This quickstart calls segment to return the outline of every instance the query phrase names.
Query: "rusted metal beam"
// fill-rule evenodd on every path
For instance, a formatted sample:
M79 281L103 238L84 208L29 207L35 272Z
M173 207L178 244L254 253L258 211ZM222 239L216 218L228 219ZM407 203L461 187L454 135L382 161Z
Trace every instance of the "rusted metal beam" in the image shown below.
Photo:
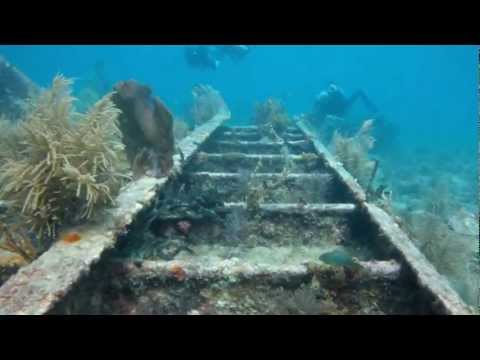
M117 199L115 208L106 210L96 222L72 229L80 234L81 240L76 243L70 244L58 241L45 253L33 262L21 269L0 288L0 314L45 314L75 286L83 277L89 273L93 265L99 261L107 250L115 247L118 235L122 234L140 211L151 204L159 191L165 184L169 178L159 178L144 177L136 181L130 183L122 189ZM230 112L222 112L213 117L210 121L199 127L188 137L181 141L178 146L183 154L185 162L181 162L180 155L174 156L174 166L170 176L175 176L183 171L183 166L195 153L200 145L225 121L230 117Z

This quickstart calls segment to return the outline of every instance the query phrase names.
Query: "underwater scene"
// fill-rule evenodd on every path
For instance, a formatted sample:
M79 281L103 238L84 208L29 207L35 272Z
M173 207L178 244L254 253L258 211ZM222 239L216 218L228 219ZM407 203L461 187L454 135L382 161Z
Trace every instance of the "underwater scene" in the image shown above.
M0 45L0 314L197 315L325 315L478 314L480 297L479 229L479 48L475 46L429 45L67 45Z

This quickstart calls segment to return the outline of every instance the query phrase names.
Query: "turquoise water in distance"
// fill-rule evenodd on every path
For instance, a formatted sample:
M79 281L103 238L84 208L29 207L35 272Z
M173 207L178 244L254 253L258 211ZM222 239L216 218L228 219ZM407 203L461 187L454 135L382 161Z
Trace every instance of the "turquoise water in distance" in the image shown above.
M397 123L404 134L401 139L415 143L429 141L443 147L474 146L476 141L478 47L474 46L299 46L253 46L250 54L240 62L224 61L216 71L203 71L187 66L183 56L183 46L58 46L0 46L0 52L36 82L43 86L47 86L57 71L69 77L81 78L90 72L96 61L104 61L106 75L112 82L132 78L150 85L175 113L180 113L188 103L192 86L197 83L209 83L223 94L236 120L243 122L250 118L254 103L272 96L281 98L291 114L310 111L316 94L323 90L329 81L334 81L349 93L362 88L393 123Z
M253 46L246 58L239 62L224 60L216 71L204 71L187 66L183 53L184 46L107 46L103 45L83 46L52 45L48 46L0 46L0 52L40 85L47 86L57 72L80 80L91 73L95 62L103 61L107 78L112 82L133 78L152 87L154 91L176 115L182 116L191 99L191 89L194 84L207 83L218 89L223 95L232 111L234 122L247 123L251 116L254 104L272 96L281 99L291 114L311 112L315 95L324 89L330 81L334 81L349 94L358 89L363 89L389 120L396 125L397 140L410 148L423 147L432 147L445 152L476 153L477 88L478 80L478 46L396 46L392 45L376 46L357 45L353 46Z

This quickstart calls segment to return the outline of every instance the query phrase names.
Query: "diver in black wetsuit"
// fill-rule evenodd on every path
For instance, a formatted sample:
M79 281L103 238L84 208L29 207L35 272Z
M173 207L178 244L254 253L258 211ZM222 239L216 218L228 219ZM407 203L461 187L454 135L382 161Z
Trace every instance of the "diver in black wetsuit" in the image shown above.
M377 108L370 100L362 90L358 90L348 98L340 87L331 82L327 89L321 92L316 98L314 106L314 115L318 122L322 122L327 115L332 115L342 117L347 112L357 99L361 99L367 108L372 114L372 115L377 113Z
M217 46L218 51L221 57L222 56L226 56L230 58L231 60L235 61L239 61L243 59L249 53L250 49L248 46L244 45L223 45L221 46Z
M223 45L221 46L200 46L186 47L184 55L188 65L194 68L216 70L220 64L220 60L227 57L234 61L240 61L249 53L250 49L247 45Z
M185 47L185 58L189 66L196 68L207 69L211 69L215 70L219 64L219 60L214 57L211 50L209 46L197 46L193 47Z

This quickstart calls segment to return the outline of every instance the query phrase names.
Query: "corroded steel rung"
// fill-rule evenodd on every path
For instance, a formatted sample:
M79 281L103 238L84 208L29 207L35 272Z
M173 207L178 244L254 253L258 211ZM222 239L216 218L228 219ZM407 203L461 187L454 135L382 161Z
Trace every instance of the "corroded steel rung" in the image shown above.
M285 145L296 146L310 145L310 142L306 140L301 140L282 142L274 142L252 141L231 141L219 140L214 142L217 146L241 146L248 147L267 146L276 147L280 148Z
M226 131L221 134L221 138L225 140L229 140L237 138L242 138L245 140L257 140L261 138L261 135L257 133L251 132L234 132ZM304 138L306 137L302 134L300 133L287 133L283 136L288 140L292 140L292 141L305 139Z
M236 131L245 132L259 132L259 130L257 126L251 125L253 126L235 126L223 127L224 131L229 131L238 132ZM299 133L298 128L295 126L289 126L285 131L290 132Z
M293 161L308 161L309 159L301 155L288 155L286 156L278 154L250 154L238 152L233 153L204 153L207 162L209 159L216 160L231 160L237 158L243 159L241 158L256 160L283 160L286 158Z
M316 213L336 215L344 215L353 213L356 209L356 204L306 204L284 203L264 203L259 205L259 211L267 213L301 214L310 213ZM234 202L230 203L225 203L224 207L229 210L240 209L246 209L247 207L245 202Z
M117 199L115 208L106 210L104 216L94 224L89 224L73 229L80 234L80 241L70 244L58 241L46 252L33 262L21 269L0 287L0 314L45 314L67 295L78 282L89 273L93 265L101 260L102 256L107 250L115 247L118 236L126 231L126 227L133 222L139 212L152 203L160 190L167 182L168 178L162 178L158 179L145 176L138 180L132 182L122 189ZM218 114L206 123L196 129L192 134L181 141L178 146L182 153L185 161L181 161L179 155L174 156L174 165L170 177L182 173L184 166L200 147L223 122L230 118L230 113L224 112Z
M250 280L254 281L258 280L278 283L278 281L288 282L295 278L302 278L312 273L312 270L322 266L322 262L305 264L301 263L285 265L281 264L274 265L270 264L261 264L249 263L237 258L216 261L211 263L200 257L200 258L187 261L183 260L161 261L111 261L108 268L112 269L116 272L120 270L123 275L122 279L130 282L141 283L146 280L150 282L154 279L164 281L170 279L180 281L195 279L205 281L217 281L226 279ZM178 270L181 269L182 277L180 280Z
M195 172L189 174L195 178L199 178L224 179L238 179L245 175L238 173L231 173L209 172ZM287 179L318 179L327 180L332 176L327 173L319 173L315 174L309 173L288 173L286 176ZM265 179L277 179L285 176L280 173L255 173L248 175L254 178Z

